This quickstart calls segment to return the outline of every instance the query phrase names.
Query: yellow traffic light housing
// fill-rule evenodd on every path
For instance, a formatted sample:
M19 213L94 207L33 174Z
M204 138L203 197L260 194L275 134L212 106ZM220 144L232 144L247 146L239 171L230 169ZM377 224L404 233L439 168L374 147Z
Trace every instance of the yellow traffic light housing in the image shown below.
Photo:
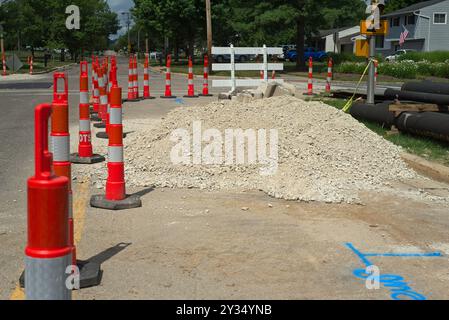
M381 20L380 23L380 27L379 29L369 30L367 25L366 20L362 20L360 24L360 31L362 35L370 36L377 35L387 35L389 30L389 25L388 20Z

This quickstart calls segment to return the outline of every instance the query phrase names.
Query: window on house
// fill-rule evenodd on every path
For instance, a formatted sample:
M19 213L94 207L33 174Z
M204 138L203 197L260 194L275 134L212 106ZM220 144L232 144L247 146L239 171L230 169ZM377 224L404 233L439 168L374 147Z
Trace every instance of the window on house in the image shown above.
M385 37L383 36L377 36L376 39L376 48L383 49L384 47L384 43Z
M409 25L414 25L415 23L415 15L410 15L406 17L406 24Z
M446 24L447 22L447 14L445 13L434 13L434 24Z
M397 18L392 18L392 23L390 24L394 27L396 27L400 26L400 17L395 17Z

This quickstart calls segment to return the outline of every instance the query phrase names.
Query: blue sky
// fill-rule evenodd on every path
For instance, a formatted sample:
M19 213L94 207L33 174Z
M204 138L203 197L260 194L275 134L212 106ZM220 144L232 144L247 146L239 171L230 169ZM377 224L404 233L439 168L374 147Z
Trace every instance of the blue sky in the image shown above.
M119 32L120 35L126 33L126 30L125 21L121 15L120 16L120 12L125 11L127 11L134 6L134 2L131 0L107 0L108 3L111 8L111 10L116 12L119 13L120 23L121 21L122 28ZM111 38L115 38L117 37L113 37Z

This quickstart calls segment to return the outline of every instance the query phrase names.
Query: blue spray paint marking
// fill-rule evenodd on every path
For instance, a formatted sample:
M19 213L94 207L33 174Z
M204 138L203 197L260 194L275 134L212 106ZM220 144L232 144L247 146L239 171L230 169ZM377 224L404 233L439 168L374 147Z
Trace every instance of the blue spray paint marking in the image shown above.
M385 287L390 290L392 300L410 299L415 300L426 300L426 298L423 294L413 291L403 277L393 274L384 274L379 276L379 281ZM374 264L366 257L404 257L408 258L411 257L442 257L441 252L423 253L363 253L355 248L352 243L346 243L345 245L355 254L356 254L365 266L366 268ZM353 269L353 274L356 278L367 280L371 275L366 273L366 269Z
M176 98L175 101L175 103L179 104L183 104L181 105L185 104L184 100L181 98Z

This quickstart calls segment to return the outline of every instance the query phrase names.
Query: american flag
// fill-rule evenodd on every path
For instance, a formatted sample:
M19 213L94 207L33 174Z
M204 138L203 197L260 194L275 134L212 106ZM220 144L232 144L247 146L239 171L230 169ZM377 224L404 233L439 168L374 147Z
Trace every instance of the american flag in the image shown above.
M401 47L404 44L406 39L409 34L409 32L406 28L405 26L401 26L403 27L403 32L401 32L400 37L399 43Z

